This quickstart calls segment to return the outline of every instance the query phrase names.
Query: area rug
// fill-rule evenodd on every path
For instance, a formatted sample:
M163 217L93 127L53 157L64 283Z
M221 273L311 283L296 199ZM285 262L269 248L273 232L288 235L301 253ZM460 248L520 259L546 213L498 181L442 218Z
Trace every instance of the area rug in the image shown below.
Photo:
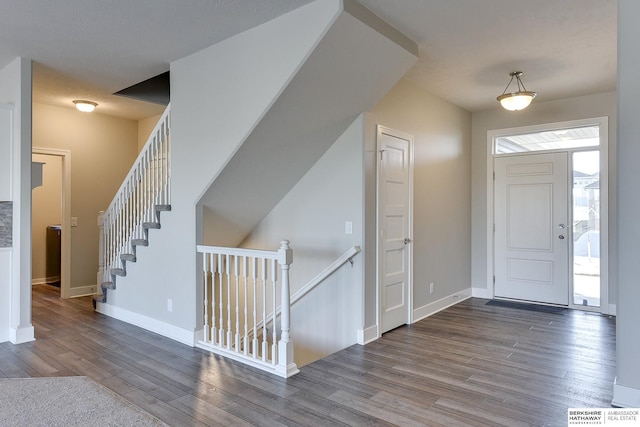
M122 398L110 390L86 377L55 377L50 378L0 379L0 425L5 426L132 426L165 426L167 425L145 411Z
M490 300L485 305L525 310L563 315L564 315L567 309L562 307L547 306L543 305L535 304L512 302L510 301L494 300Z

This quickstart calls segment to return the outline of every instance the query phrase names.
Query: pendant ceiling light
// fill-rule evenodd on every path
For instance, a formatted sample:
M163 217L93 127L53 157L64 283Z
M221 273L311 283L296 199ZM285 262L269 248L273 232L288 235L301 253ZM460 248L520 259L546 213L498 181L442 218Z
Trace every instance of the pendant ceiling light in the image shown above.
M511 78L502 95L498 96L497 99L503 108L509 111L516 111L521 110L527 107L537 95L537 92L527 91L521 79L523 72L519 71L515 71L508 74L512 77ZM512 93L506 93L515 77L517 84L517 91Z
M74 100L73 102L78 110L82 112L92 112L98 104L94 102L85 100Z

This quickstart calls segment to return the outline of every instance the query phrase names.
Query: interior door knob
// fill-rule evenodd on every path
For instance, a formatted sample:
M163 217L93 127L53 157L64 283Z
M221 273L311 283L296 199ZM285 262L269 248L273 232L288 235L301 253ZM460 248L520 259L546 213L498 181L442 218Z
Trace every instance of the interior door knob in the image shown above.
M411 239L409 238L404 238L404 243L405 245L409 243L411 243Z
M565 239L565 236L564 235L560 235L557 237L561 240Z

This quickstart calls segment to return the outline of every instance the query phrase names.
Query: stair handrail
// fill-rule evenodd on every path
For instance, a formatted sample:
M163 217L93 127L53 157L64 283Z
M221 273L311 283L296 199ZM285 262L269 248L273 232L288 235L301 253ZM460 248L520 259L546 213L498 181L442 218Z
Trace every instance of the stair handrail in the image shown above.
M172 107L168 104L108 207L105 211L100 211L98 219L99 233L99 260L97 280L98 295L94 300L98 302L106 302L106 289L115 289L115 275L124 275L125 260L135 260L135 242L145 242L149 228L159 228L158 216L160 211L169 210L171 198L170 189L171 168L170 155L170 112Z
M128 182L130 182L133 178L137 168L144 158L154 140L154 137L161 131L166 131L169 135L170 123L170 108L171 104L169 103L148 138L129 171L108 207L104 212L108 212L114 209L118 198L118 195L124 192Z
M353 267L353 259L361 250L360 246L353 246L344 253L319 273L306 284L293 294L291 295L290 302L290 308L298 301L317 286L329 277L343 265L349 261ZM276 308L275 318L281 315L281 306ZM263 326L262 322L257 323L257 329L260 330ZM249 336L253 336L254 332L253 327L248 333ZM271 324L273 320L268 320L267 325Z
M290 304L293 305L304 296L329 277L343 265L349 261L353 267L353 259L361 250L360 246L353 246L319 273L306 284L292 295Z

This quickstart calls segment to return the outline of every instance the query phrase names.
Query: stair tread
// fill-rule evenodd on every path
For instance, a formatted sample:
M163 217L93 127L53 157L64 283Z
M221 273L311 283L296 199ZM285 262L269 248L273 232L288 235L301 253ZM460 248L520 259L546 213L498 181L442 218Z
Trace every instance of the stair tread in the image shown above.
M136 255L132 254L121 254L120 257L120 259L125 261L136 262Z
M101 287L103 290L103 294L94 296L93 300L95 309L97 302L106 303L107 298L106 296L107 290L116 290L115 280L115 276L126 277L126 268L113 268L109 270L110 274L113 278L113 282L105 282L101 283ZM157 221L147 222L143 222L142 226L146 238L148 229L161 229L160 218L160 213L163 212L171 211L171 205L167 204L159 204L154 206L154 209L156 213ZM141 238L130 240L132 248L134 253L121 254L119 258L123 263L123 267L126 261L133 262L137 262L136 251L136 246L149 246L149 239Z
M114 268L110 269L110 275L122 276L122 277L126 276L126 270L122 268Z

